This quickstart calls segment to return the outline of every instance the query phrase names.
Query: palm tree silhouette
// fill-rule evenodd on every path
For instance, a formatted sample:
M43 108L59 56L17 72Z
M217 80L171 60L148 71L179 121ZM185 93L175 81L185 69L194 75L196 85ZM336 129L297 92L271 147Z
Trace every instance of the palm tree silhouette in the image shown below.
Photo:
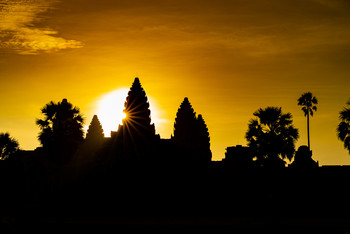
M63 99L62 102L55 103L52 101L44 106L41 111L45 118L36 120L36 124L40 127L41 131L39 134L38 138L41 144L46 151L60 161L65 161L65 159L74 153L78 146L83 140L83 126L84 122L83 118L80 114L80 110L65 99Z
M302 110L307 118L307 129L308 143L308 147L310 151L310 141L309 124L309 117L310 115L313 116L314 111L317 111L317 107L316 104L318 104L318 101L316 97L315 98L311 92L307 92L303 94L302 94L300 98L298 100L298 105L302 106Z
M261 108L254 113L255 119L251 119L248 126L248 130L246 134L246 138L248 142L248 146L251 148L252 152L257 159L256 161L258 166L277 167L284 166L285 162L282 160L286 158L290 160L293 158L295 150L295 143L299 136L298 129L294 128L291 114L289 113L283 114L280 107L268 107L264 109Z
M338 126L337 128L337 132L338 138L344 143L344 147L349 151L350 154L350 99L347 103L347 107L344 108L339 114L339 118L341 121Z
M9 133L0 133L0 160L4 160L10 157L16 153L19 149L19 145L17 141L14 138L10 137Z

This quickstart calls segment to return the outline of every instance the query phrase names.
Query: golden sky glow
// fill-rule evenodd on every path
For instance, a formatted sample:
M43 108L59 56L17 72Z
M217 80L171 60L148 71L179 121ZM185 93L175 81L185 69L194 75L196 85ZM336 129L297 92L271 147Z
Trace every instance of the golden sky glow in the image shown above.
M40 117L40 109L51 100L56 102L66 98L81 109L88 125L96 111L96 101L105 95L121 88L130 87L135 77L139 77L146 94L154 100L159 120L154 122L158 133L164 138L169 138L172 133L175 114L184 97L188 97L197 114L202 114L209 128L214 161L223 158L226 147L238 144L246 144L244 136L253 113L260 107L281 106L283 112L292 112L295 127L299 128L300 136L296 146L307 144L306 120L296 101L303 92L311 91L319 100L318 110L310 121L310 134L313 157L322 164L350 164L350 156L336 136L339 113L350 96L350 2L341 0L273 0L269 1L251 0L220 0L216 1L194 0L124 1L98 0L0 0L0 80L1 84L0 101L0 132L7 131L18 140L22 149L33 149L39 145L37 138L39 129L35 124L35 119Z

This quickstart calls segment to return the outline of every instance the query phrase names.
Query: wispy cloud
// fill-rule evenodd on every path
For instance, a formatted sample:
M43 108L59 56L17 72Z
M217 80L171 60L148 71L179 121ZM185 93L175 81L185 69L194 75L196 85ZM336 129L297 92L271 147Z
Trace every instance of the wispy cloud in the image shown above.
M57 36L58 32L50 28L37 27L36 24L44 18L39 15L53 8L53 4L58 1L38 0L0 0L0 48L14 50L20 54L36 54L40 52L52 52L68 48L78 48L82 47L82 43L75 40L69 40Z

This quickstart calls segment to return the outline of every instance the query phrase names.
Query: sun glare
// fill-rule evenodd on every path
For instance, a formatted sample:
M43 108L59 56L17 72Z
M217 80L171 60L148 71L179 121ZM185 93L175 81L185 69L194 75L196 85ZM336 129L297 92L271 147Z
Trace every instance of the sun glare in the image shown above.
M122 119L126 118L126 114L122 111L124 110L124 105L129 89L127 88L120 88L110 92L102 96L97 100L96 105L96 113L100 121L104 131L104 135L109 138L111 131L117 131L118 125L122 124ZM152 123L157 122L157 112L154 105L152 105L153 101L150 97L148 97L150 105Z

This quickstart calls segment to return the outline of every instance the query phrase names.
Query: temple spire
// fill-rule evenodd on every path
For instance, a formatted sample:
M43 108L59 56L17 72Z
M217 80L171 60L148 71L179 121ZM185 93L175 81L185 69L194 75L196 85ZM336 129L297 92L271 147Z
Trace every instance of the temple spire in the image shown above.
M133 134L138 133L152 134L153 136L155 133L155 129L154 124L151 124L151 114L149 102L145 92L141 85L140 81L138 77L136 77L129 91L125 102L123 111L126 115L126 118L123 119L123 123L129 130L133 132Z

